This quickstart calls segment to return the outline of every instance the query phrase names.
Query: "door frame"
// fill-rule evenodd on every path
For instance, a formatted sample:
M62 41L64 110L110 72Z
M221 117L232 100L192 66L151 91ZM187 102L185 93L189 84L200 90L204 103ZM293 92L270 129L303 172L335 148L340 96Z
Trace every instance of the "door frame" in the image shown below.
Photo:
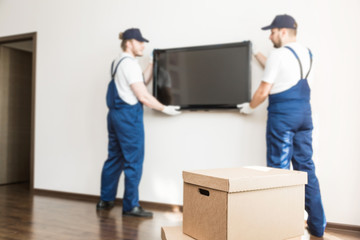
M32 56L32 75L31 102L31 123L30 138L31 136L30 143L30 167L29 171L30 181L29 186L30 190L34 190L34 158L35 136L35 103L36 97L35 99L36 83L36 54L37 36L37 32L29 32L31 33L26 33L22 34L6 36L0 36L0 45L7 43L12 43L16 42L32 40L33 49Z

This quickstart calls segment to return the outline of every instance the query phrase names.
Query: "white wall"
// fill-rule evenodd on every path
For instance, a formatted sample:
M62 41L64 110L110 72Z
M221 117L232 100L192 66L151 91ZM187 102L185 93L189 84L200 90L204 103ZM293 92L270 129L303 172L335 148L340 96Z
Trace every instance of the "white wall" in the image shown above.
M191 1L147 0L109 0L105 1L65 0L60 1L50 0L0 0L0 37L36 31L38 33L36 83L35 188L69 192L99 195L101 169L107 153L107 145L105 92L109 77L110 62L119 52L118 32L130 27L139 27L146 38L150 39L145 56L139 61L144 68L150 52L153 48L164 48L235 42L251 39L260 51L268 54L273 47L268 38L269 32L260 31L261 27L270 23L275 15L286 13L293 15L299 23L298 39L313 50L316 62L315 79L312 90L314 125L314 155L328 221L347 224L360 225L360 178L358 173L360 169L360 115L359 110L360 96L358 92L360 85L356 72L359 68L360 38L358 27L360 4L359 0L342 0L324 1L296 0L250 1L228 0L221 1L205 0ZM140 195L141 200L173 204L182 204L182 170L241 166L266 164L265 140L266 102L252 116L241 116L235 111L187 112L177 117L170 117L145 109L146 153ZM261 80L262 69L253 61L253 92ZM120 184L118 197L122 197L123 187L123 178Z

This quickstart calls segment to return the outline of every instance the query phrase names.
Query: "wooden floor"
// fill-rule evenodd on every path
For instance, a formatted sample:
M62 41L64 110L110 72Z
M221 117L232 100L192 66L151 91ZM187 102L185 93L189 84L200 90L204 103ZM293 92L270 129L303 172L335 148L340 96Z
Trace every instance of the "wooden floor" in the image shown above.
M143 240L157 240L161 239L161 226L176 226L181 224L182 220L182 212L148 209L154 211L153 219L145 219L122 216L122 210L121 206L116 206L110 211L95 211L95 201L84 201L36 195L31 194L26 184L20 184L18 185L10 185L0 186L0 240L58 240L116 240L114 239L132 240L136 239ZM360 232L333 230L329 229L327 234L336 238L346 240L360 239Z

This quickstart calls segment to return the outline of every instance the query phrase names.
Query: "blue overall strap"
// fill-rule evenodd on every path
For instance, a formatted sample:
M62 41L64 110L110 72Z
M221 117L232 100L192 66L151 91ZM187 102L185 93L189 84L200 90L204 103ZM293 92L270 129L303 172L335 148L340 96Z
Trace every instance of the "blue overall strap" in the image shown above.
M115 70L113 70L113 68L115 60L112 62L111 69L111 74L113 80L117 71L118 67L123 60L127 58L130 58L128 57L124 57L120 59L115 68Z
M288 49L294 54L294 55L298 61L300 68L301 79L303 79L303 70L301 62L297 54L291 47L287 46L284 47ZM311 70L312 64L312 53L310 49L308 49L310 57L310 67L308 72L305 78L306 80Z
M287 46L284 47L288 49L295 55L295 56L298 61L300 68L301 79L303 79L303 70L302 65L299 58L297 54L291 47Z
M311 70L312 66L313 57L312 53L310 49L308 49L310 57L310 67L308 72L305 78L307 79L308 76Z
M115 60L112 62L111 69L111 79L108 85L108 87L106 95L106 102L109 109L117 108L115 107L118 105L118 101L115 99L119 99L118 94L116 87L115 80L115 75L117 71L118 67L123 60L129 57L122 57L117 64L115 69L114 70Z
M112 75L113 70L113 68L115 60L114 59L111 65L110 74L112 77L113 78L113 76L112 76L113 74Z

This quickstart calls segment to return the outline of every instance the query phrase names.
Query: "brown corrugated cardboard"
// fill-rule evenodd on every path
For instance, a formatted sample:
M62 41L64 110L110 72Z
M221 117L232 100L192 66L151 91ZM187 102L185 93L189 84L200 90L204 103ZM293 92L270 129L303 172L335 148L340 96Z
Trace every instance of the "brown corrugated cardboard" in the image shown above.
M220 169L189 171L183 171L184 187L183 232L198 240L204 239L209 240L237 240L241 239L248 240L277 240L286 239L302 235L304 228L304 185L307 181L307 174L303 172L261 167L248 167L246 168Z
M162 227L161 230L161 239L164 240L197 240L187 235L182 232L182 226L172 226L170 227ZM301 240L302 238L301 236L293 238L286 240ZM308 239L310 238L305 238Z
M173 226L171 227L162 227L161 230L161 239L164 240L194 240L194 238L192 238L189 236L185 234L183 234L182 230L182 226Z

